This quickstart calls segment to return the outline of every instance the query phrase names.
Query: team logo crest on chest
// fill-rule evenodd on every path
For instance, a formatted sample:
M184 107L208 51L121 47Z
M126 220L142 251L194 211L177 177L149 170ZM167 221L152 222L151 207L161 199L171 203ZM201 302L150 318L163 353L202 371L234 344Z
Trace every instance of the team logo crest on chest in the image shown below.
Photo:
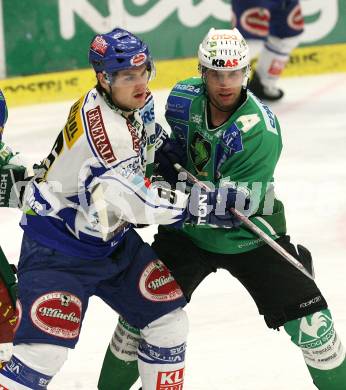
M190 145L189 152L194 166L199 175L207 176L207 172L203 172L204 167L206 166L210 159L211 155L211 144L198 132L194 134L193 139Z

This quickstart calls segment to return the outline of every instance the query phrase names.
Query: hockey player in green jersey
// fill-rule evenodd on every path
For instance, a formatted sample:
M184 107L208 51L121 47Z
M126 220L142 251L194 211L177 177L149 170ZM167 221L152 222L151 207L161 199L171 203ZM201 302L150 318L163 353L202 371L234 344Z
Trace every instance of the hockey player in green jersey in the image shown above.
M271 110L247 89L249 70L248 46L238 30L217 30L211 29L199 47L198 56L201 77L188 79L175 85L168 98L166 109L166 117L172 131L171 139L163 143L156 156L159 173L170 183L177 183L178 176L172 165L178 162L200 180L216 187L230 186L247 188L251 195L251 202L248 209L236 204L236 208L248 216L250 220L270 236L312 272L312 259L309 251L301 245L294 246L286 232L284 205L275 197L273 175L282 147L280 127L278 120ZM226 270L240 281L249 292L269 328L276 329L283 327L293 341L301 350L315 386L320 390L344 390L346 381L345 350L335 330L333 321L325 299L314 282L296 269L246 227L234 218L234 227L227 228L187 223L180 229L160 226L153 245L154 250L171 270L188 300L198 285L211 273L221 268ZM121 387L121 366L123 377L136 379L136 331L122 319L118 325L107 352L99 381L99 390L129 389L131 385ZM201 196L200 215L195 218L204 218L205 205Z
M17 319L15 312L16 288L16 279L13 268L8 262L7 259L0 245L0 369L3 361L10 356L11 345L13 338L13 333ZM25 168L20 165L16 156L2 141L3 130L6 123L8 114L6 100L0 89L0 207L8 203L12 186L15 180L19 181L23 179L25 175Z

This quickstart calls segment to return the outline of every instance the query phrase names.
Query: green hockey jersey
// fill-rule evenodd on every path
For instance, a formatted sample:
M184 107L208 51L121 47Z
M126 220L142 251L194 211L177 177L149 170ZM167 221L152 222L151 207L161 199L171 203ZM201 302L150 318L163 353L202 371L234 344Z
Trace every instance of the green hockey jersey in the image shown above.
M276 117L267 106L258 99L249 91L244 102L230 117L226 122L216 128L208 127L207 108L208 103L203 82L200 78L190 78L175 85L168 98L166 108L166 118L172 130L171 136L181 142L186 152L187 160L185 168L201 180L213 183L216 187L238 185L245 186L251 191L250 220L274 239L286 233L286 227L283 204L275 197L273 173L281 152L282 144L280 126ZM193 225L185 223L182 232L193 240L196 245L211 252L231 254L245 252L264 244L263 240L242 224L239 229L228 229L207 225Z

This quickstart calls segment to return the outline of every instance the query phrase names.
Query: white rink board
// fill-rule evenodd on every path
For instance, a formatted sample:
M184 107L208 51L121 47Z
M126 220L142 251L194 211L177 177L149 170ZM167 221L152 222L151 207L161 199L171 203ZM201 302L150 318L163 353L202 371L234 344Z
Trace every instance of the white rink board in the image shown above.
M287 94L283 101L270 105L281 121L284 143L282 156L275 175L277 192L286 205L288 230L293 242L307 246L312 252L319 286L328 301L334 317L337 330L346 345L346 311L344 302L346 269L346 109L346 74L336 74L328 76L283 79L280 84ZM190 319L190 331L187 354L185 390L311 390L315 389L310 379L299 350L292 344L284 331L278 332L267 329L254 304L242 286L223 270L210 277L199 287L187 309ZM92 298L83 326L80 341L75 350L70 352L69 360L51 383L50 390L96 389L98 376L104 353L116 322L116 316L99 298ZM47 155L68 114L71 102L30 106L11 110L3 139L31 163L37 162ZM19 211L1 209L0 243L11 262L17 262L20 248L21 231L18 225L20 215ZM163 123L162 117L167 90L154 93L159 121ZM147 241L151 241L155 226L139 231Z

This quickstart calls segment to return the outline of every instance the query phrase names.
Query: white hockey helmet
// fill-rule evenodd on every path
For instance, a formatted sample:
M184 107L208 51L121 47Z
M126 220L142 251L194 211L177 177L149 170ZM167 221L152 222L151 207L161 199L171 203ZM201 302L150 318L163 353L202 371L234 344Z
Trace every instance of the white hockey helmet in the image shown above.
M202 75L205 68L220 71L226 71L244 69L244 77L243 86L246 87L250 71L250 63L249 48L245 40L238 30L237 28L229 29L219 29L211 28L199 46L198 52L199 64L199 68Z

